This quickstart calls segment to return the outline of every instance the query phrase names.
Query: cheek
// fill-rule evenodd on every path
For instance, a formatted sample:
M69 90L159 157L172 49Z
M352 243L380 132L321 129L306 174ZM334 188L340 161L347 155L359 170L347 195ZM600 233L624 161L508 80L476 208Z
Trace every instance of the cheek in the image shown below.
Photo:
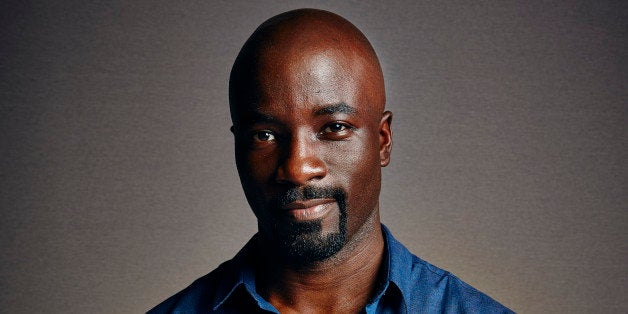
M256 186L267 182L273 171L276 159L276 155L271 152L252 151L245 148L236 149L236 164L243 185L252 186Z
M258 152L249 152L246 158L247 166L251 175L256 181L260 181L264 182L267 181L274 171L275 167L276 154L271 153L267 152L266 153Z
M378 140L373 140L375 135L365 132L356 135L353 140L334 143L328 153L327 164L330 175L348 190L358 191L362 188L370 187L374 180L378 186L379 182L378 178L380 171Z
M344 187L347 194L347 210L348 228L349 234L355 234L365 223L377 207L379 196L381 178L381 169L379 161L379 153L370 142L359 142L359 145L347 145L339 150L338 159L334 159L335 164L330 167L330 173L336 173L335 178L340 185Z

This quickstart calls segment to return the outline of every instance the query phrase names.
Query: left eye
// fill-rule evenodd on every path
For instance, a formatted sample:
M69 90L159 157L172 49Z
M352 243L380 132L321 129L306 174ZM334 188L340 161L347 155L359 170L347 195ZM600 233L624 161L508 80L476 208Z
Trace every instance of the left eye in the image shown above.
M327 125L323 130L324 133L337 133L343 131L347 129L347 126L343 124L339 123L334 123Z

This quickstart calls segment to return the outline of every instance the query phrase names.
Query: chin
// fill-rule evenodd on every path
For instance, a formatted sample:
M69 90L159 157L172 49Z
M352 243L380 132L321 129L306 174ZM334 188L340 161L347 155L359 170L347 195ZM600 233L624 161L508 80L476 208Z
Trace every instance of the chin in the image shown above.
M346 232L337 232L329 234L302 234L291 237L285 238L279 243L279 248L285 258L293 263L305 265L317 262L323 261L333 256L343 248L346 242Z

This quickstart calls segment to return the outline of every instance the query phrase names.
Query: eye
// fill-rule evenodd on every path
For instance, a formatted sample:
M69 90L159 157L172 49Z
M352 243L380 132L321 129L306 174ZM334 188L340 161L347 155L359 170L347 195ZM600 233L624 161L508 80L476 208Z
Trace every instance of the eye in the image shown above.
M259 131L255 131L252 135L252 137L253 141L258 142L265 142L274 141L275 139L275 135L270 131L266 130L263 130Z
M345 125L341 123L333 123L326 125L323 130L323 133L338 133L344 131L348 129L348 126Z
M351 136L354 127L346 123L342 122L332 122L323 126L319 136L323 139L335 141L344 140Z

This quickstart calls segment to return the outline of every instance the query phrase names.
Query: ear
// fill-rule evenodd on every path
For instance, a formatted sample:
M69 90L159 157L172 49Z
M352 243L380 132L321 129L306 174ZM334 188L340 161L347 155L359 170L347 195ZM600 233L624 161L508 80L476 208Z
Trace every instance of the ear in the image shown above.
M231 133L235 135L235 126L231 126L230 129Z
M385 111L380 122L379 131L380 158L380 164L383 168L388 165L390 161L390 156L392 148L393 141L392 136L392 131L391 126L393 113L389 111Z

